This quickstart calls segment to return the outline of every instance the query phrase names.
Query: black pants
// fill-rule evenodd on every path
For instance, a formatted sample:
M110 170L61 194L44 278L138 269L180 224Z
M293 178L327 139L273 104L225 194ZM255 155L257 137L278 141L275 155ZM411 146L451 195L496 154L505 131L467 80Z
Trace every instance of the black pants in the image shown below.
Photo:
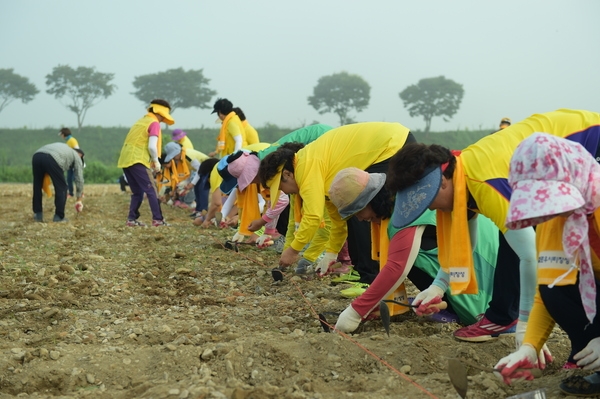
M501 325L508 325L518 318L519 312L520 286L520 275L519 271L520 259L510 246L500 231L499 233L499 244L493 284L493 294L488 308L485 313L486 318L492 322Z
M288 204L284 210L281 213L277 222L276 228L279 233L280 234L284 236L287 234L288 225L290 212L290 205Z
M65 215L65 208L67 196L67 184L64 173L65 173L51 155L43 153L34 153L32 160L33 184L33 197L32 204L34 213L39 213L43 212L42 197L42 189L44 176L48 174L52 181L54 187L55 205L55 215L62 219Z
M571 352L568 359L570 362L574 362L573 355L584 349L591 340L600 336L600 323L598 323L598 316L594 319L594 323L590 324L585 314L579 290L579 278L575 285L561 286L556 286L549 288L545 285L540 285L539 289L541 297L550 315L567 334L571 342ZM600 310L600 295L596 295L596 307ZM600 286L600 281L596 279L596 287Z

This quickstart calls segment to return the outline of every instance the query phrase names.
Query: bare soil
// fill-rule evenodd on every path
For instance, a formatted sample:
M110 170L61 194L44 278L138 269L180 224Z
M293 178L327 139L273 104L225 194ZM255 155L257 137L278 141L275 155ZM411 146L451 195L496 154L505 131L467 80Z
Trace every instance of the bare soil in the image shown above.
M323 332L316 313L342 311L350 302L339 295L342 286L332 286L327 278L304 280L288 275L283 282L275 283L269 273L279 259L273 250L243 246L238 254L221 246L233 231L203 230L193 226L186 210L164 206L164 212L171 227L133 228L124 226L130 196L120 193L118 185L86 185L85 210L77 217L71 198L67 206L67 223L34 223L31 208L31 185L2 184L0 198L0 398L227 398L235 399L274 398L459 398L447 375L447 357L465 358L490 368L513 349L513 338L505 337L481 345L456 341L451 334L460 325L429 322L410 314L395 317L389 338L379 320L366 321L353 336ZM505 387L492 374L469 368L468 398L502 398L544 387L549 398L564 398L557 386L569 373L561 369L570 348L563 331L555 328L549 344L555 359L540 379ZM44 199L45 219L52 220L54 199ZM151 221L147 203L142 204L142 221Z

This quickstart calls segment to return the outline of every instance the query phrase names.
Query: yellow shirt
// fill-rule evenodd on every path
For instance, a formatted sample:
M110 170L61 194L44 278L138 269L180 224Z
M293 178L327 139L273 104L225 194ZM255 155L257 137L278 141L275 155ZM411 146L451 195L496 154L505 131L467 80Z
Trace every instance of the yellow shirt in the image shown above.
M302 210L302 219L291 247L298 251L311 241L320 225L326 206L331 220L331 226L330 240L326 248L327 252L339 252L347 236L347 226L334 205L325 198L335 175L341 170L348 167L355 167L365 170L372 165L391 158L405 143L410 130L399 123L370 122L346 125L329 131L302 149L297 154L297 160L294 176L299 188L299 194L303 201Z
M75 149L75 148L79 149L78 141L73 137L71 136L66 142L67 145L71 148Z
M478 212L490 218L503 233L507 231L505 224L509 204L510 190L508 184L509 162L514 151L520 142L535 132L543 132L578 142L586 147L590 153L595 154L598 141L598 134L592 130L600 124L600 114L593 112L577 110L561 109L556 111L542 114L535 114L524 120L491 135L485 137L464 149L460 155L466 175L466 180L468 189L478 206Z
M249 123L246 119L242 123L245 132L247 144L249 145L257 143L259 143L259 137L258 133L255 128L251 125Z
M226 129L225 140L225 147L221 153L221 157L222 156L228 155L234 152L235 148L235 142L234 137L238 136L242 136L242 148L246 146L247 144L245 131L242 125L242 123L238 116L234 114L227 122L227 124L224 128Z
M183 138L176 142L179 143L183 148L188 149L194 149L193 145L190 139L186 136L183 137Z
M210 192L210 194L213 194L216 190L216 189L220 188L220 184L221 184L223 179L222 178L218 172L217 168L217 164L215 164L209 176Z

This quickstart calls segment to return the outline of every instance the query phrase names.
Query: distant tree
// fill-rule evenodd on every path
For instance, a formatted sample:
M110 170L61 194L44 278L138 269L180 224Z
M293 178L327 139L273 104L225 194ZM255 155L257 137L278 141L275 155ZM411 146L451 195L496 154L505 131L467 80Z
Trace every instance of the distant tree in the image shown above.
M59 65L53 69L51 74L46 75L46 84L48 88L46 92L53 95L58 99L66 96L69 103L64 105L77 115L77 120L78 128L80 131L86 115L89 109L99 103L102 98L108 98L116 90L116 85L110 83L114 76L112 73L106 73L96 72L95 68L81 67L74 69L67 65Z
M321 114L330 113L334 113L338 115L341 125L353 122L353 118L348 114L352 110L359 112L363 111L369 105L370 97L370 85L363 78L358 75L353 75L345 72L335 74L321 77L313 90L313 95L308 98L308 103Z
M446 116L450 119L458 110L464 94L463 86L443 76L421 79L418 84L409 86L402 91L399 95L408 111L411 117L422 116L426 122L425 133L429 133L432 118L438 116ZM449 121L445 117L444 121Z
M8 69L0 69L0 112L16 99L20 100L24 103L27 103L32 100L39 91L34 84L30 83L28 78L19 75L14 73L12 68Z
M179 108L194 108L207 109L212 108L211 100L217 92L207 87L210 80L203 76L203 69L186 71L182 68L177 68L158 73L139 76L135 77L133 86L138 90L132 93L135 97L146 104L154 98L161 98L166 100L170 103L172 112Z

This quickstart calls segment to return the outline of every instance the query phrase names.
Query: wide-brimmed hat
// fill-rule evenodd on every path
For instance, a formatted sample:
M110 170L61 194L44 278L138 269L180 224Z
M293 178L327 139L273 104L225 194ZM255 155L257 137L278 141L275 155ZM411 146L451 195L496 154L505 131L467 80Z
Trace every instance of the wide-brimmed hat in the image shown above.
M237 186L240 191L243 191L254 179L258 173L260 163L260 159L252 152L244 150L240 150L240 151L224 158L219 162L218 171L223 179L220 187L221 191L227 194L229 193Z
M381 189L385 183L386 177L385 173L369 173L354 167L349 167L342 170L336 174L330 186L328 194L330 200L336 207L340 216L345 220L365 208Z
M166 144L164 149L166 153L165 160L164 158L164 163L166 163L170 162L173 158L181 153L181 149L182 149L181 145L175 142L170 142Z
M168 125L173 125L175 122L173 118L171 117L170 113L170 109L167 107L159 104L153 103L151 103L148 108L147 110L156 114L160 115L164 118L164 122Z
M421 178L412 185L396 193L395 205L392 217L392 225L396 228L404 228L416 220L427 210L438 194L441 186L442 176L441 165L435 165L426 169Z
M178 141L180 140L187 135L186 132L180 129L176 129L172 131L172 140L174 141Z
M506 224L509 229L519 229L539 224L558 215L582 208L587 205L586 197L596 199L595 195L588 192L595 190L588 181L588 176L593 173L597 176L599 167L591 154L578 143L573 142L544 133L534 133L519 144L511 158L509 180L512 191Z

